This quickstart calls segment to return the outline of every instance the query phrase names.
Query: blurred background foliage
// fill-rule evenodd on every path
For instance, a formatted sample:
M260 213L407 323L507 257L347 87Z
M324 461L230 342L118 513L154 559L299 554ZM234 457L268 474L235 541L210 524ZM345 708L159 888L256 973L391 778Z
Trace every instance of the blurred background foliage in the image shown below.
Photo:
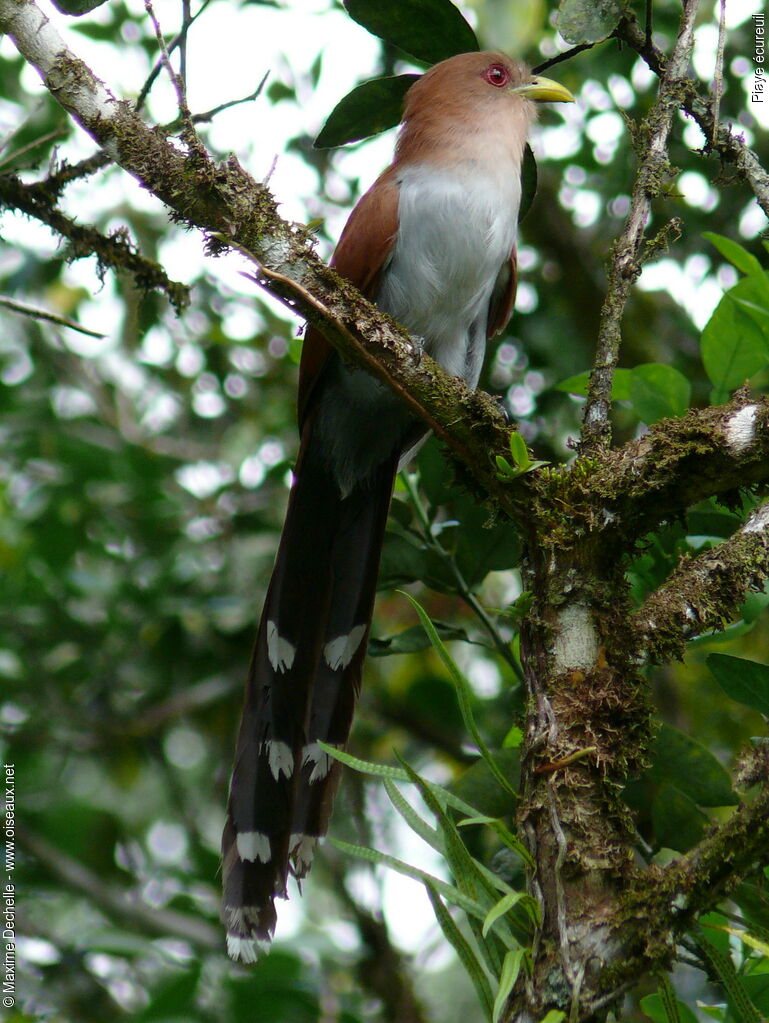
M126 227L138 250L189 288L189 307L178 317L162 293L142 293L127 273L100 272L93 257L81 260L47 228L0 203L0 294L70 318L105 335L101 340L0 308L0 714L4 761L16 763L19 807L19 999L8 1020L358 1021L480 1018L472 990L439 937L422 889L395 886L385 873L350 861L327 845L300 900L284 906L275 951L249 972L225 960L218 927L218 848L233 735L254 626L274 554L296 444L294 418L298 325L237 275L241 263L203 259L201 242L170 223L164 210L113 167L72 183L62 193L60 209L107 234ZM580 401L556 385L590 366L604 285L604 260L627 212L634 165L632 128L655 96L655 80L633 52L607 41L550 71L579 97L574 110L545 111L534 144L539 166L539 193L521 228L519 309L488 362L485 386L501 396L539 458L562 461L579 429ZM233 25L261 26L273 63L249 67L255 83L271 72L258 98L200 124L201 135L219 156L233 148L255 173L266 173L275 149L297 177L272 179L277 196L297 219L315 222L323 251L337 235L348 207L386 161L389 138L340 153L311 146L325 115L302 116L321 86L337 98L364 78L421 70L406 53L356 27L333 0L313 3L203 0L189 34L188 80L205 97L207 81L228 77ZM479 508L432 442L419 458L418 477L397 492L381 577L384 586L411 584L446 637L463 637L451 648L475 689L475 716L490 747L500 749L523 712L513 634L525 604L517 572L518 539ZM677 171L650 229L681 217L681 235L647 267L626 311L623 366L662 362L689 380L693 405L708 403L712 385L702 367L698 336L722 292L738 275L702 234L707 230L738 240L759 259L765 219L692 122L679 117L670 153ZM727 771L749 736L766 731L759 713L729 699L703 664L713 649L768 661L767 595L755 594L740 622L693 645L685 664L649 673L664 730L653 770L628 791L648 851L663 858L695 841L710 814L732 801ZM380 597L352 751L370 761L393 762L394 752L492 815L506 809L468 744L455 694L405 599L388 591ZM91 154L89 145L5 41L0 41L0 178L28 184ZM79 19L60 19L75 50L93 59L110 87L136 96L157 61L157 40L141 3L111 0ZM476 0L462 8L483 45L504 49L536 65L562 49L550 3ZM377 787L348 770L334 819L334 835L395 852L440 872L432 854L413 847ZM663 578L679 556L727 536L739 519L708 505L696 521L673 524L646 544L631 569L639 598ZM753 40L749 3L729 12L722 114L767 161L769 146L747 98ZM695 69L704 84L712 77L716 24L707 5L698 30ZM757 928L769 928L765 877L744 884L742 907ZM700 972L683 969L677 982L690 1004L724 1001ZM149 118L173 120L173 94L161 73L144 104ZM665 49L677 27L678 4L656 0L654 38ZM638 405L625 400L615 415L620 440L642 429ZM499 844L478 827L465 836L475 856L492 863ZM168 0L156 8L169 41L177 34L185 8ZM696 793L680 782L692 772L709 780ZM333 37L344 32L351 59L340 61ZM267 138L261 124L282 125L283 137ZM493 635L514 646L500 657ZM627 1018L645 1018L634 1002Z

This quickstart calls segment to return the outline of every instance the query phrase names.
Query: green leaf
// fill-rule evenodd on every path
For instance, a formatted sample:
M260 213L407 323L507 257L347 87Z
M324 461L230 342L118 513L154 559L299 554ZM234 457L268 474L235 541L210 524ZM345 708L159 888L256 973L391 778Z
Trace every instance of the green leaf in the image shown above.
M490 521L488 508L470 499L457 503L457 514L460 521L454 555L455 561L468 587L473 590L480 586L489 572L513 568L520 562L522 547L519 531L511 520L504 518L499 521Z
M404 769L390 765L382 765L363 760L333 746L320 741L319 746L334 759L360 773L376 777L392 779L396 781L411 782L410 778Z
M497 455L495 457L495 462L497 466L498 472L497 474L500 479L514 479L521 475L521 470L513 467L503 456Z
M431 884L425 882L425 887L438 923L444 935L456 952L472 981L487 1017L492 1017L492 997L490 984L482 965L443 904L438 893Z
M494 1003L492 1014L493 1023L497 1023L509 996L517 980L524 957L526 953L524 949L517 949L508 951L504 960L500 977L498 991Z
M348 144L380 133L398 124L401 119L405 94L419 76L414 74L405 74L400 76L373 79L358 86L349 93L335 106L314 143L316 148L328 148Z
M472 857L452 820L444 811L431 790L431 786L406 764L405 768L412 777L427 805L436 817L443 841L443 850L451 874L460 890L468 896L489 908L497 901L500 884L499 878ZM496 976L502 968L502 954L509 948L517 947L517 943L512 933L509 919L502 921L492 940L484 941L477 921L472 918L467 921L479 944L479 950L490 971ZM503 884L507 894L510 887Z
M643 997L640 1002L640 1006L643 1012L656 1023L697 1023L697 1018L691 1010L684 1003L677 999L669 1000L664 1000L660 993Z
M414 833L443 856L444 851L438 830L429 825L414 809L408 802L391 779L385 779L384 784L387 794L395 808Z
M687 536L710 536L724 539L732 535L742 523L742 518L717 506L713 500L696 506L687 513Z
M696 941L702 953L718 976L720 982L726 994L731 1009L737 1019L743 1023L762 1023L760 1015L753 1004L738 975L730 956L720 951L700 932L697 936Z
M425 63L432 64L462 52L476 51L480 48L475 33L455 5L447 0L344 0L344 5L351 17L373 34L399 47Z
M412 783L414 779L405 769L391 765L382 765L363 760L333 746L320 741L321 748L333 758L359 773L375 777L391 779L395 781ZM433 795L443 806L449 806L461 813L472 817L478 815L478 808L472 805L460 796L434 783L427 782L423 780Z
M401 591L417 611L423 626L430 636L434 647L455 685L460 706L465 724L489 769L504 790L517 798L516 791L498 767L483 739L475 723L471 707L473 696L471 688L453 660L438 635L429 617L419 603L409 594Z
M742 976L742 985L748 996L753 1004L761 1014L762 1023L766 1023L769 1018L769 973L762 973L757 971L747 976Z
M690 383L680 372L671 366L655 363L648 363L636 367L630 371L629 392L632 405L641 420L650 425L663 418L676 417L685 413L689 406L691 391Z
M418 788L429 809L436 817L443 839L445 856L452 874L459 888L465 893L479 902L495 900L498 881L495 877L490 881L487 876L488 872L470 854L453 822L446 813L432 790L432 786L407 764L404 763L404 768Z
M744 274L751 276L763 274L764 271L758 259L741 245L737 242L729 238L714 232L703 232L702 237L711 242L718 251L733 265Z
M512 809L510 794L506 789L502 789L484 760L479 758L451 783L451 790L483 814L495 819L509 815ZM518 788L520 777L520 751L514 748L491 751L493 758L504 775L510 779L514 787Z
M663 975L660 983L659 992L662 1003L668 1017L669 1023L683 1023L682 1016L674 991L667 976Z
M568 378L555 385L556 390L581 396L587 398L590 376L590 372L586 371ZM612 385L611 398L616 401L623 400L630 400L630 382L632 371L627 369L617 369L614 373Z
M456 580L446 559L433 549L429 549L415 537L389 530L385 534L377 586L381 589L389 589L415 581L419 581L443 593L456 592Z
M507 913L519 902L526 897L526 893L522 892L510 892L503 896L488 912L483 922L482 933L485 938L490 929L496 921Z
M471 817L464 818L458 822L458 827L478 825L488 826L494 830L505 844L514 851L531 867L535 866L533 857L522 843L505 825L501 819L493 818L483 814L477 814ZM531 918L537 923L536 913L538 909L536 903L533 899L531 904L534 908L535 916Z
M523 739L523 733L521 728L516 725L512 725L505 737L503 741L503 749L517 749L522 745Z
M724 393L742 385L744 381L766 367L769 362L769 330L762 320L757 319L743 303L764 307L768 304L763 296L763 281L755 277L748 277L741 280L723 296L703 331L700 344L703 363L708 376L717 392Z
M682 852L686 852L700 841L709 820L691 798L674 786L666 785L659 790L652 804L651 812L655 836L659 846Z
M401 874L419 882L432 885L443 897L480 921L484 919L487 911L486 907L466 894L458 888L424 871L390 855L371 848L345 842L341 840L332 838L331 843L342 852L365 860L379 866L385 866Z
M509 434L509 444L511 455L516 466L520 469L525 470L531 462L525 440L516 429Z
M558 31L567 42L573 45L596 42L606 38L613 32L619 21L624 5L623 0L561 0L557 21Z
M195 997L200 977L201 963L193 963L183 972L156 987L150 1002L137 1012L131 1015L132 1023L150 1023L154 1021L166 1019L194 1018L196 1014ZM87 950L92 954L95 949L89 945Z
M652 747L653 762L647 776L660 783L673 785L690 797L698 805L706 807L736 805L738 801L732 790L729 774L716 758L707 748L673 727L663 724Z
M749 660L729 655L713 653L707 657L706 662L709 669L724 692L732 699L756 710L769 717L769 666Z
M368 652L369 656L378 657L407 653L412 653L431 647L431 641L420 624L404 630L391 637L370 639ZM464 629L458 628L447 623L435 622L437 632L444 640L461 640L465 642L472 642Z
M721 929L727 933L736 937L744 944L758 952L769 960L769 943L758 938L749 932L738 928L723 925Z
M519 223L525 217L532 205L537 191L538 174L536 160L529 144L525 145L521 174L521 194L518 217Z
M566 1013L560 1010L550 1010L542 1019L539 1023L561 1023L566 1017Z
M107 0L52 0L53 5L63 14L71 16L80 16L93 10L102 5Z

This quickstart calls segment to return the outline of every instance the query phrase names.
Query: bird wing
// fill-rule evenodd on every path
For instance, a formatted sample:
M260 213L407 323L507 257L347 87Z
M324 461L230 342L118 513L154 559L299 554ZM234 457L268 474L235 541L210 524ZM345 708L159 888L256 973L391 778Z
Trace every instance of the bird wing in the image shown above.
M380 277L389 260L394 244L398 226L398 185L390 167L362 197L349 217L333 256L331 266L360 290L365 297L374 298ZM316 328L308 326L305 337L299 371L298 412L300 432L304 421L314 386L332 350L332 346Z
M495 283L490 300L487 321L487 338L491 338L505 327L512 313L516 295L517 283L517 262L516 247L512 248L509 260L502 265Z

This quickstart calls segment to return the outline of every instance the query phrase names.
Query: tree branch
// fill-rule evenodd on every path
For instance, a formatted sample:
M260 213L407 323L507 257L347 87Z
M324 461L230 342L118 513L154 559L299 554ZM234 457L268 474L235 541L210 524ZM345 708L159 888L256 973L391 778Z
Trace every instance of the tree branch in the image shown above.
M613 247L608 270L608 291L602 309L596 356L590 382L582 429L582 450L587 453L607 448L611 442L610 410L612 382L618 359L621 342L621 323L630 288L641 272L641 264L659 247L656 239L648 243L643 252L644 232L651 212L651 202L660 192L662 179L669 172L667 141L675 114L680 107L680 90L687 77L687 70L694 39L694 24L699 0L684 0L682 21L673 51L662 72L659 93L655 104L639 130L639 136L643 139L644 151L633 188L630 211L621 235Z
M645 960L644 968L648 969L655 958L661 962L670 957L676 938L685 932L699 914L711 908L738 885L758 861L765 863L769 839L769 765L761 751L751 751L743 762L743 769L754 774L752 781L759 781L758 790L751 802L743 801L726 823L713 828L698 845L665 868L653 867L639 876L632 888L625 912L626 921L643 920L643 927L637 930L643 939L654 938L643 949L637 948L636 953ZM631 956L625 967L638 970L638 960Z
M89 172L94 163L101 164L100 154L95 154L84 168L64 168L59 173L44 181L27 185L11 175L0 176L0 207L17 210L45 224L70 243L68 257L73 260L95 255L100 267L109 267L116 271L129 273L140 290L156 289L164 292L177 312L181 312L189 303L188 287L170 279L159 264L140 255L125 233L120 232L107 236L93 227L81 225L55 207L56 198L68 180L80 175L75 171Z
M17 835L22 846L26 849L69 888L80 891L111 916L116 917L127 924L140 929L144 932L164 936L171 935L207 949L221 949L222 942L218 928L197 917L171 910L142 904L136 895L108 884L82 864L63 853L37 834L17 825Z
M751 189L764 213L769 217L769 174L762 166L756 153L746 145L743 139L733 134L730 128L723 124L716 125L712 102L702 97L692 79L687 79L682 85L682 109L693 118L702 130L706 140L706 148L716 150L724 160L734 165ZM614 34L633 49L643 58L654 73L662 76L666 56L652 43L648 42L633 13L627 13Z
M570 474L575 493L568 495L578 506L584 502L586 527L609 536L613 533L634 541L662 521L678 516L688 507L706 498L753 485L769 479L769 399L753 397L746 388L737 392L731 401L723 406L692 410L684 416L655 424L646 434L616 450L585 460L581 471Z
M631 619L631 627L637 632L639 648L649 660L660 662L683 658L686 642L696 635L721 629L724 621L733 618L749 592L762 590L769 573L769 501L753 511L746 522L731 538L694 558L684 558L670 577L655 593L651 594Z
M88 329L70 318L41 309L27 305L5 296L0 296L0 306L28 317L54 323L58 325L70 328L85 335L97 338L105 338L104 334Z
M498 480L492 454L506 450L509 428L495 403L486 395L473 391L446 373L426 355L417 364L407 335L316 256L313 237L300 226L287 224L278 216L277 205L266 187L255 182L233 158L218 167L203 151L181 152L160 129L151 129L127 102L116 100L85 64L71 52L33 0L0 0L0 28L13 39L21 53L37 70L56 99L113 159L173 210L175 219L209 233L209 250L217 255L226 244L239 249L259 266L259 282L321 330L349 361L365 368L389 386L467 463L480 486L511 514L521 510L529 482L525 476L511 488Z

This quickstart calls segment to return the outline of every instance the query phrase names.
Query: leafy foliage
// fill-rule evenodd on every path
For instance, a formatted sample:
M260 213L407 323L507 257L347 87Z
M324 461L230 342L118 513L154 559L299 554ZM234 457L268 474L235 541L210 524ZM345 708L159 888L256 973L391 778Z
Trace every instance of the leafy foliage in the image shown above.
M414 879L467 970L488 1016L495 1020L526 960L533 905L523 894L525 852L513 830L511 799L520 753L504 743L516 731L524 710L516 642L527 599L520 592L521 538L479 504L431 443L395 498L381 584L418 586L421 625L402 596L381 600L372 651L353 756L346 754L345 809L335 824L340 857L331 847L305 890L302 941L285 942L247 974L224 961L217 928L218 841L232 733L257 603L271 565L295 442L293 411L297 341L294 327L253 293L235 290L215 263L183 270L193 301L184 319L175 319L162 296L141 294L127 275L84 272L81 255L5 213L0 290L109 332L103 343L4 311L0 345L0 597L3 753L16 767L24 824L16 873L27 942L18 944L19 1019L104 1020L367 1020L399 1018L386 993L370 989L372 946L354 895L355 863L393 867ZM585 89L579 130L554 129L546 114L538 196L522 228L521 307L491 359L486 378L522 425L503 472L513 476L568 457L587 380L603 286L600 269L626 209L631 145L622 120L644 116L652 86L629 54L608 43L561 67L565 82ZM729 188L707 209L676 190L654 210L654 228L675 214L686 219L685 235L659 262L684 291L696 292L694 261L724 294L703 324L700 293L688 304L671 288L637 292L628 309L626 363L614 379L619 436L723 396L746 381L765 389L769 364L769 292L764 251L740 188ZM692 644L685 665L652 674L661 722L648 771L625 790L647 855L661 859L691 848L712 820L736 802L730 771L737 753L767 715L767 593L749 598L739 621ZM478 38L453 3L349 2L350 15L383 42L375 78L340 100L317 140L325 147L355 141L396 123L405 86L422 64L478 45L513 48L515 41ZM700 967L687 986L723 1022L769 1016L767 874L764 868L736 888L726 916L710 915L690 937L687 956ZM48 92L34 92L19 58L7 46L0 54L4 142L0 173L33 181L91 154ZM66 187L62 207L107 233L125 224L145 257L171 264L193 241L112 170ZM678 562L734 532L740 517L709 501L645 540L629 570L638 603ZM130 46L137 77L125 91L136 95L158 57L154 32L138 8L112 0L68 25L105 60ZM312 148L307 127L285 146L312 171L307 220L332 215L361 173ZM318 87L322 61L276 70L257 111L295 108ZM457 970L450 968L424 985L425 1018L468 1019ZM725 63L727 116L756 129L735 98L742 95L737 60L750 50L750 26L744 21L730 30ZM575 42L609 35L616 8L563 4L561 26ZM693 1010L665 986L628 1009L630 1019L691 1020ZM440 856L433 873L398 856L397 815ZM706 184L720 172L697 153L704 140L680 137L671 156L679 169ZM524 55L534 64L555 46L543 7L535 49ZM679 4L655 4L655 30L674 32ZM208 144L237 150L254 129L248 121L223 142L212 127ZM213 2L194 12L202 30L227 10ZM163 121L169 94L155 102L150 92L150 116ZM319 924L346 917L354 937ZM530 194L537 170L532 161L524 182ZM361 770L376 777L363 795ZM383 790L396 814L375 802ZM413 769L394 764L394 746Z

